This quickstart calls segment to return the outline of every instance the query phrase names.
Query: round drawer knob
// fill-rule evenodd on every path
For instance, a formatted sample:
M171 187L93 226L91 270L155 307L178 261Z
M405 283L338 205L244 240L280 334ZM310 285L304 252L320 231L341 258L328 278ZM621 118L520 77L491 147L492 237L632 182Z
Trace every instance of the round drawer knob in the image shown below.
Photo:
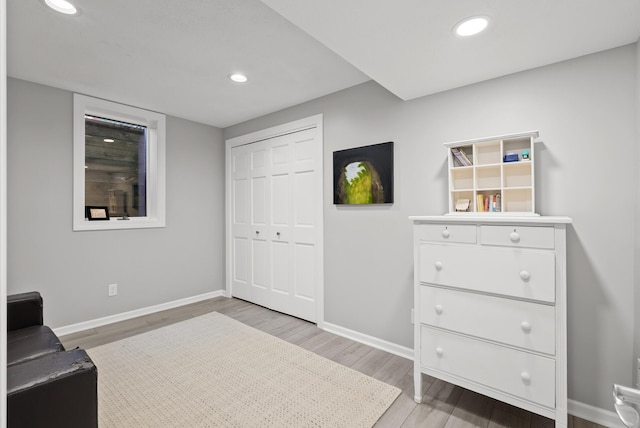
M449 238L450 234L450 232L446 229L442 231L442 237L446 239L447 238Z
M529 280L531 276L529 272L524 270L520 272L520 278L524 281L529 281Z
M516 232L515 231L510 234L510 240L514 243L518 243L520 240L520 235Z
M529 322L525 321L524 321L522 322L521 323L521 328L524 333L530 333L531 331L531 326Z
M443 309L442 305L439 305L439 304L435 306L435 312L439 315L443 313Z
M437 347L435 351L437 356L440 358L443 356L444 352L442 348L441 347Z
M441 270L443 266L441 262L440 261L436 261L434 265L436 270L440 271Z
M521 378L522 382L528 385L531 381L531 377L529 373L525 371L521 373Z

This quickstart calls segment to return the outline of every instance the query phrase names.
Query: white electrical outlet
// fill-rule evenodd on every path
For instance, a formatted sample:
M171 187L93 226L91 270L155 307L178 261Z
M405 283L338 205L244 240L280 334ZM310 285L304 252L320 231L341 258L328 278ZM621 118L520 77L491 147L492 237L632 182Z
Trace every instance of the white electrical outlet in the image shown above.
M109 284L108 287L108 296L116 296L117 294L117 283L113 283L115 284Z

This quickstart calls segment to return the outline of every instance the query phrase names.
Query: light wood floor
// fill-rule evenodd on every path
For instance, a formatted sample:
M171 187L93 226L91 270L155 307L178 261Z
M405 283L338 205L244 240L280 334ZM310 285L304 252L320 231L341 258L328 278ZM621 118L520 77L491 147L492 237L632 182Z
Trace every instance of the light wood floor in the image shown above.
M327 358L402 389L402 393L376 424L380 428L446 427L451 428L480 427L541 428L554 426L553 421L423 374L423 403L419 405L413 401L413 363L409 360L318 329L315 325L241 300L221 297L185 306L61 337L66 349L77 347L90 348L164 326L213 311L219 312L253 327L309 350ZM571 416L568 422L569 428L594 428L602 426Z

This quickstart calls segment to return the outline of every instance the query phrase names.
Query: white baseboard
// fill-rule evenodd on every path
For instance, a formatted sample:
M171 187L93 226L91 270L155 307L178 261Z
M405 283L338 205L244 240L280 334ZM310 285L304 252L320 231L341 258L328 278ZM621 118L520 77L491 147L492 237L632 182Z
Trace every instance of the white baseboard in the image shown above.
M414 353L413 349L405 347L371 336L361 333L339 326L324 321L323 326L323 330L333 333L338 335L373 347L413 361L414 359Z
M130 311L109 316L61 327L52 329L57 336L62 336L117 322L122 321L149 314L186 305L213 298L225 295L225 290L220 290L186 298L151 306Z
M569 399L568 402L568 413L574 416L611 428L626 428L615 412L610 411ZM613 403L613 395L611 400Z
M341 336L408 359L414 361L414 353L413 349L405 347L371 336L333 324L325 322L322 329ZM573 400L568 400L568 413L585 420L593 422L606 427L615 428L625 428L615 412L610 411L592 406Z

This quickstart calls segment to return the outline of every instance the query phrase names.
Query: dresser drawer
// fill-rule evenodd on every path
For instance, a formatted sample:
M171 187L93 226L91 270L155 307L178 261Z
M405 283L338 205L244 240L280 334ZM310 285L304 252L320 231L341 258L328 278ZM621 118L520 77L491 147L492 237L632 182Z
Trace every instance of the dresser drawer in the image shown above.
M555 307L547 305L452 290L435 287L420 286L420 319L421 323L496 341L511 345L552 355L555 353Z
M473 225L443 224L423 224L416 226L416 235L421 241L434 242L469 243L474 244L477 242L477 227Z
M555 302L555 256L552 252L511 248L456 245L447 245L422 243L419 248L419 281L423 283L453 287L547 302Z
M555 360L487 342L422 326L421 331L421 362L424 366L451 374L551 408L555 407Z
M521 247L549 249L553 249L555 245L554 227L506 226L483 225L480 228L480 242L484 245L491 245Z

